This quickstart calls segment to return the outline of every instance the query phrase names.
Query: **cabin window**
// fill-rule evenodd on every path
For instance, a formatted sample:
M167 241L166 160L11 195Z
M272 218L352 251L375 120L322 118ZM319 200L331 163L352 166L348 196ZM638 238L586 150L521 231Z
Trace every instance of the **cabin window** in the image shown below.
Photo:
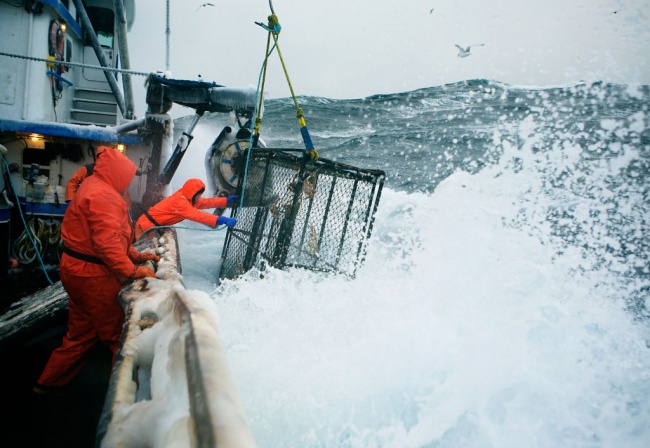
M49 181L51 157L49 152L42 149L28 148L24 148L22 155L22 179L29 182L31 177L46 176ZM36 164L38 168L34 170Z
M106 8L96 7L86 7L87 14L97 36L99 44L103 47L112 50L114 45L114 14L112 10ZM91 45L90 38L87 32L84 32L84 45Z

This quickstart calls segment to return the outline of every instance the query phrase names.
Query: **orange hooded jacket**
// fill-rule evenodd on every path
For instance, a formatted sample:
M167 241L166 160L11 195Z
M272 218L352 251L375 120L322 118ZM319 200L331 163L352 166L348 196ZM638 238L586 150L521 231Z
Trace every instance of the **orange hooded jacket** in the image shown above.
M69 180L66 185L65 201L70 202L82 183L94 170L95 163L85 165L79 168L72 176ZM132 205L132 201L127 190L122 195L122 196L127 205L127 209L131 211ZM105 149L109 149L109 147L104 146L100 146L96 148L95 157L96 159L103 153Z
M61 262L61 270L65 270L70 275L86 277L113 275L127 278L133 271L135 266L132 259L136 259L139 253L132 245L133 231L125 202L121 196L135 176L136 168L135 164L118 151L108 148L97 160L93 175L84 180L68 206L61 226L61 236L66 248L101 260L106 264L100 264L84 261L64 253Z
M200 210L200 209L223 208L227 206L227 197L203 198L199 199L196 203L192 202L197 193L202 193L205 189L205 185L202 180L195 178L191 178L185 182L183 186L171 195L150 208L147 212L155 222L154 224L144 213L136 222L136 238L139 238L142 233L151 228L157 225L162 226L170 226L186 219L216 228L218 216Z

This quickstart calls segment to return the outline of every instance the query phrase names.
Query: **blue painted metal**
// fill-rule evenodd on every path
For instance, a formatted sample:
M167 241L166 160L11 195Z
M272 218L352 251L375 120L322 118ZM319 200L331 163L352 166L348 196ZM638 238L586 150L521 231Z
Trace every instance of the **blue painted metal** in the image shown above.
M2 224L6 223L10 221L11 211L11 207L7 206L0 206L0 224Z
M26 216L56 216L63 217L67 208L67 203L62 203L57 206L56 204L52 203L38 202L28 201L23 197L19 197L20 203L24 208Z
M66 23L71 31L75 33L78 38L81 38L82 34L82 30L80 25L76 21L70 13L68 9L62 4L60 0L41 0L41 2L48 5L54 9Z
M39 122L16 120L0 119L0 131L10 131L14 132L42 134L48 136L90 140L92 141L122 143L132 145L145 144L137 133L132 133L120 135L114 128L108 127L88 126L69 124Z

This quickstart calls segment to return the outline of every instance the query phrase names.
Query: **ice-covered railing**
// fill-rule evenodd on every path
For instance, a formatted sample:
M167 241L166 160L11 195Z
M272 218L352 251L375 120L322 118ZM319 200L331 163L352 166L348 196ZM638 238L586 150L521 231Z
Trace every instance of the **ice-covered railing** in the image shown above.
M150 240L146 238L138 244L139 250L154 250L162 255L157 270L158 279L142 279L134 281L121 290L120 299L125 306L126 318L120 349L111 377L109 388L97 433L97 445L104 448L129 446L206 447L254 447L255 443L247 425L246 419L227 365L215 322L216 306L205 292L185 290L180 273L175 233L167 229L161 238Z

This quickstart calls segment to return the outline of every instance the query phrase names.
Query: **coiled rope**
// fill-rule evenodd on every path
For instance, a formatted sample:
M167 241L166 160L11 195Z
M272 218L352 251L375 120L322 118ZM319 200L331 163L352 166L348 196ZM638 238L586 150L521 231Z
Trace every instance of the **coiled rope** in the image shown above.
M60 232L61 224L59 221L52 219L33 218L27 224L25 229L13 244L12 251L13 256L21 263L26 265L31 263L37 258L42 259L48 246L56 246L59 257L61 247Z
M34 257L38 259L44 274L46 278L50 285L54 284L49 277L46 269L44 265L40 251L42 250L42 244L39 239L38 242L34 240L34 236L32 230L26 232L26 236L30 241L34 250ZM9 177L12 191L13 191L17 206L20 213L21 219L26 230L31 228L26 222L19 199L17 195L16 190L14 186L10 176ZM9 173L9 167L7 162L4 157L0 157L4 163L7 170Z

